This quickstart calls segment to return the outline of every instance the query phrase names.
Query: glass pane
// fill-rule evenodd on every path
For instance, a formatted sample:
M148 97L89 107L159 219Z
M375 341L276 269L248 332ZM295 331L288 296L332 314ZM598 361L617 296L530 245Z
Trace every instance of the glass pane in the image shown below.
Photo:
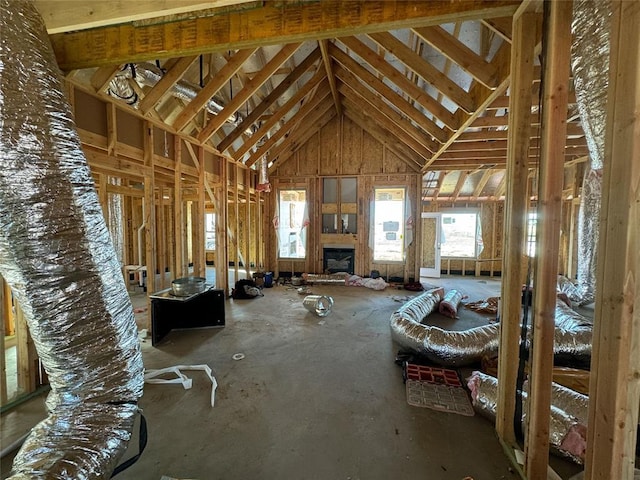
M357 182L356 178L341 178L341 203L357 203Z
M442 226L441 255L445 257L455 257L476 258L477 213L442 213Z
M405 188L375 188L374 220L374 261L381 262L401 262L404 260L405 192Z
M322 229L323 233L337 233L337 214L322 214Z
M279 206L274 223L278 228L279 258L305 258L306 252L306 234L309 223L308 214L306 206L306 190L281 190L279 193Z
M353 234L357 233L357 227L356 214L341 214L342 224L342 233L347 234Z
M215 213L205 213L205 250L215 250L216 246L215 221L216 217Z
M325 178L323 181L323 203L337 203L337 178Z

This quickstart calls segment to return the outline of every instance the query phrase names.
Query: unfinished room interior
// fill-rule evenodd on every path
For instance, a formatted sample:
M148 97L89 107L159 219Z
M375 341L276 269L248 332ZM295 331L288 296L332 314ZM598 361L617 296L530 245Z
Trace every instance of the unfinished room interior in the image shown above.
M0 365L1 479L235 479L382 480L405 477L441 480L549 479L628 480L640 478L638 441L640 401L640 288L635 282L640 266L640 0L185 0L114 2L105 0L0 0Z

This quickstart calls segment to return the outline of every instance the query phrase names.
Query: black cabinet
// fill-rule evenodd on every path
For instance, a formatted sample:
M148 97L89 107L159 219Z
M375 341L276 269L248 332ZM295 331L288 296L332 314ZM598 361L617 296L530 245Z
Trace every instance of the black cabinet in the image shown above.
M152 345L154 346L173 329L182 329L208 327L225 327L225 298L223 290L211 288L203 292L186 297L178 297L171 294L171 289L164 290L151 295L151 330Z

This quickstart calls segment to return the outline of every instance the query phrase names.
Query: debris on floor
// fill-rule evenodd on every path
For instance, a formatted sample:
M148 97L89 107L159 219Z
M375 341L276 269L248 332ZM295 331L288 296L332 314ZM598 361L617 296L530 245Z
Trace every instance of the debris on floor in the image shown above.
M217 386L217 382L209 366L205 364L199 365L178 365L161 369L153 370L146 370L144 376L144 382L150 384L182 384L183 388L187 390L192 388L192 379L186 376L182 371L204 371L212 382L211 403L211 407L214 407L215 401L215 393ZM174 373L176 378L166 379L168 378L159 378L164 375Z
M391 297L393 301L401 303L408 301L414 297L407 295L403 297L395 295Z
M348 286L362 286L376 290L384 290L389 284L385 282L382 277L375 278L364 278L357 275L350 275L345 280L345 284Z
M314 313L320 317L325 317L330 313L334 303L333 298L329 296L319 295L308 295L303 301L304 307L310 312Z
M464 304L465 307L478 313L496 314L498 310L498 303L500 297L490 297L487 299L474 302L468 302Z
M308 283L319 284L345 284L345 279L350 275L346 273L322 274L317 274L303 273L302 276L303 280Z
M413 406L424 407L439 411L469 416L474 416L474 411L467 393L455 370L405 363L403 376L406 380L406 387L407 403Z
M232 359L237 361L245 358L245 355L242 353L237 353L233 355L232 354Z

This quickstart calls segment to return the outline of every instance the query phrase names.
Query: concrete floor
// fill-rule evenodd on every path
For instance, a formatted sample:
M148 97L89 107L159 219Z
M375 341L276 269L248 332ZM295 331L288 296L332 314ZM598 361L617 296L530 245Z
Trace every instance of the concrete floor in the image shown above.
M280 285L264 291L265 296L250 300L227 300L225 328L172 331L158 346L152 347L149 339L142 343L145 368L155 369L178 365L208 364L218 381L215 408L210 406L211 381L201 372L187 372L193 379L193 389L185 390L179 385L146 385L141 405L149 425L149 443L141 459L117 479L158 480L164 475L175 478L240 480L255 479L368 479L410 478L495 480L517 478L495 435L492 423L480 416L466 417L407 405L401 370L394 362L398 347L390 340L389 317L412 292L390 288L380 292L358 287L320 285L311 288L313 293L333 296L335 303L332 313L322 319L305 310L297 290ZM497 295L500 287L497 280L454 277L428 282L449 287L456 285L468 294L471 301ZM8 444L9 429L15 437L42 409L42 401L37 399L2 416L3 446ZM8 475L10 457L2 460L2 479ZM144 304L144 296L136 296L133 304ZM246 355L241 361L232 358L237 352ZM125 457L135 454L135 441ZM479 321L467 316L467 323Z

